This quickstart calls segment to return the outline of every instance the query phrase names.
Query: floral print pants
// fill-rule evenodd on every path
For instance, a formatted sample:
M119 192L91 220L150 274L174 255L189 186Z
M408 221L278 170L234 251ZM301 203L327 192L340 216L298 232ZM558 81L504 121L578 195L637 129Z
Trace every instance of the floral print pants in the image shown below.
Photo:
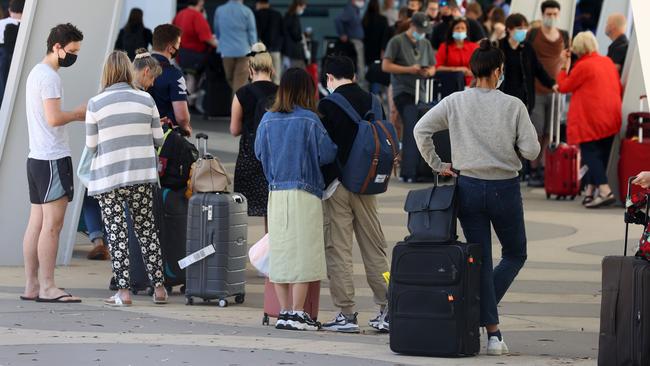
M135 235L139 242L149 278L155 287L162 286L164 282L163 266L158 230L154 221L153 206L153 192L154 188L152 184L139 184L131 186L123 187L96 196L100 206L105 227L106 238L112 258L112 268L118 289L129 289L129 259L128 230L126 216L126 205L132 218Z

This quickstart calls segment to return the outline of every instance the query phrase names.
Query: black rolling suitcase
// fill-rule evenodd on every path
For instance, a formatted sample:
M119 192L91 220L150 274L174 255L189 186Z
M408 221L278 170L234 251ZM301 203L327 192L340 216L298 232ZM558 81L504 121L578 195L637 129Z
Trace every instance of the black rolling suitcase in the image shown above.
M646 202L645 213L637 212L629 214L636 209L631 205L630 188L631 178L628 184L625 242L624 256L608 256L603 259L602 268L602 290L598 366L645 366L650 365L650 262L643 258L636 256L626 256L629 223L648 224L648 210L650 203Z
M404 354L448 357L469 356L478 354L480 349L480 271L481 249L479 245L462 243L432 244L402 242L393 249L389 294L390 346L392 351Z
M404 126L402 140L402 159L400 167L400 175L403 180L409 182L420 182L424 181L431 182L435 179L435 175L433 171L422 157L417 147L413 133L415 126L422 116L437 104L441 97L439 91L441 87L435 79L430 79L425 81L426 86L423 93L417 92L414 105L406 106L404 109L402 118ZM451 162L451 149L448 129L434 134L433 139L437 154L446 162ZM416 84L416 90L420 90L420 80Z
M226 80L225 72L221 55L214 52L210 52L207 61L203 88L205 92L202 106L207 117L218 117L229 116L231 111L231 106L230 102L233 92Z
M186 303L190 305L194 303L193 298L198 297L204 300L216 299L222 308L228 305L227 298L235 296L235 303L243 303L245 296L245 273L248 257L247 234L247 202L244 196L236 193L194 193L189 202L186 255L189 257L204 249L203 258L189 265L186 269L186 286L185 291Z
M154 208L157 212L156 219L159 224L161 250L163 259L163 265L165 280L165 286L171 295L174 286L183 286L185 283L185 271L179 267L178 261L186 255L185 250L188 210L188 201L185 197L185 188L176 190L165 188L158 190ZM185 288L181 287L180 291L183 292Z

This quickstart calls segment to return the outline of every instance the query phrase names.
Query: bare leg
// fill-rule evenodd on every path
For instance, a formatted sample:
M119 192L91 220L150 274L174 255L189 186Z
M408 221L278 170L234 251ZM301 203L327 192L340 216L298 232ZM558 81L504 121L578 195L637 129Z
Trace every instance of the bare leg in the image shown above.
M23 244L23 252L26 284L23 296L30 298L38 296L39 292L38 269L38 243L43 221L43 213L41 205L33 204L32 203L31 208L29 221L25 232Z
M46 203L42 205L43 217L43 223L38 242L38 262L39 264L38 275L40 286L39 297L47 299L55 298L66 294L62 290L57 287L54 280L54 273L59 242L59 236L61 231L68 202L68 198L65 196L55 201ZM78 298L70 297L61 300L63 301L78 300Z
M304 306L309 286L309 283L297 283L293 284L292 293L293 298L293 302L292 306L294 311L304 311Z
M290 302L289 298L290 290L290 284L284 284L274 283L274 287L280 304L281 310L290 310Z
M607 184L603 184L598 186L600 196L605 197L606 197L611 193L612 193L610 186Z

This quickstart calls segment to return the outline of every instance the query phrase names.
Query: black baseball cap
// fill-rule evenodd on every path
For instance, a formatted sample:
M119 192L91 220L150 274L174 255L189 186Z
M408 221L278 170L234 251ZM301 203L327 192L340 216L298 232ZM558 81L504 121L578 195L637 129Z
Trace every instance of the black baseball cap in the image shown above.
M425 13L421 12L415 12L411 18L411 22L419 33L426 33L430 32L431 28L431 23L428 17Z

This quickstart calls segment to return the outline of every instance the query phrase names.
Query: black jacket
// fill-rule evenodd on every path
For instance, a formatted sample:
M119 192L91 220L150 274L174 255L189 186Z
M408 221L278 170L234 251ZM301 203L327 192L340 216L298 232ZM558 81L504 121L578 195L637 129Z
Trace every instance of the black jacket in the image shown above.
M441 43L445 42L450 25L454 18L450 16L448 17L443 17L441 22L436 25L431 32L430 41L434 49L438 49ZM472 19L466 18L468 25L468 30L467 39L472 42L477 42L486 37L484 30L480 23Z
M351 120L345 112L331 101L324 99L318 104L318 110L321 115L321 120L330 137L338 147L337 160L342 166L346 164L355 139L358 131L358 127L355 121ZM334 92L342 94L362 117L372 108L372 95L363 90L357 83L340 86ZM336 179L340 177L340 170L336 162L331 164L323 166L321 170L323 174L326 186L328 186Z
M134 59L136 50L140 48L148 48L151 43L152 45L152 32L150 29L143 27L139 27L131 30L124 26L120 31L116 40L115 49L125 51L131 60Z
M304 48L302 41L303 32L301 23L298 15L292 15L286 14L283 20L284 38L283 54L291 59L303 60L306 58Z
M371 17L367 15L367 24L365 17L362 24L364 31L364 56L367 65L374 61L381 59L381 51L384 50L390 38L389 28L387 18L382 15L378 14Z
M537 58L536 54L531 44L526 41L522 42L517 49L513 50L508 41L508 36L498 42L506 58L504 74L504 81L499 89L505 93L519 98L527 107L530 113L535 105L535 85L534 81L536 77L545 87L552 88L556 81L550 76L549 76Z
M268 8L270 9L263 9L255 11L256 26L259 40L266 45L269 52L281 52L283 44L283 21L282 16L278 11Z

